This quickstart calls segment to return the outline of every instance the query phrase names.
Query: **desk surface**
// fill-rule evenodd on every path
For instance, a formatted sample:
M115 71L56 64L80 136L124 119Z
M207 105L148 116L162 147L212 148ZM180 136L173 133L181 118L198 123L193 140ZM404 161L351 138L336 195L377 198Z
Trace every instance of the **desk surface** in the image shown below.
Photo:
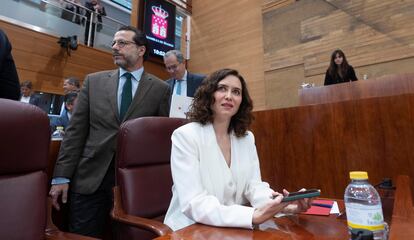
M259 229L252 230L233 228L221 228L208 226L200 224L195 224L165 236L160 237L155 240L202 240L225 239L250 240L267 239L265 240L300 239L314 239L323 240L321 239L339 240L348 239L346 220L337 218L336 215L326 216L297 215L279 218L275 218L259 226Z
M348 239L346 219L338 218L334 215L328 216L300 215L291 216L280 218L275 218L261 225L259 229L251 230L232 228L220 228L197 224L192 225L162 237L156 238L158 240L201 240L226 239L249 240L260 240L264 239L269 240L301 239L324 240L339 240ZM392 219L386 219L391 216L384 215L386 222L391 223L390 234L390 240L410 239L414 239L414 213L412 187L411 179L407 176L398 176L396 183L396 188L395 199L392 204L386 204L386 207L393 205L392 215ZM343 201L337 201L342 213L344 206Z

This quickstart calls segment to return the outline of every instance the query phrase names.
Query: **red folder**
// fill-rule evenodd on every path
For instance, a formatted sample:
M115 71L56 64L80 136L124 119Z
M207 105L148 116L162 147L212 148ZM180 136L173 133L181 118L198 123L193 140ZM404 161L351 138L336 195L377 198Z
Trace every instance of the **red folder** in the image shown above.
M313 200L312 203L313 205L305 212L302 214L317 215L329 216L330 214L331 209L334 203L334 201L332 200L328 200L316 199L318 200Z

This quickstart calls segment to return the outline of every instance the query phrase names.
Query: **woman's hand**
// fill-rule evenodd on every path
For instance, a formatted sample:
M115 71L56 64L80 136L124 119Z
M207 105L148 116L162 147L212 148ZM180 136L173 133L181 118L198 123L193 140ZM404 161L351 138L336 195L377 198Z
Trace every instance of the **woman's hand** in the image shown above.
M311 207L312 199L310 198L306 198L298 200L289 203L283 210L282 212L291 214L294 213L298 213L306 211ZM289 193L285 188L283 191L284 196L287 196ZM301 189L300 192L302 191L306 191L306 189Z
M272 199L262 207L255 209L253 216L252 223L255 224L260 224L271 218L277 213L283 210L289 203L282 203L283 195L279 193L273 191L272 196L273 194L273 199Z

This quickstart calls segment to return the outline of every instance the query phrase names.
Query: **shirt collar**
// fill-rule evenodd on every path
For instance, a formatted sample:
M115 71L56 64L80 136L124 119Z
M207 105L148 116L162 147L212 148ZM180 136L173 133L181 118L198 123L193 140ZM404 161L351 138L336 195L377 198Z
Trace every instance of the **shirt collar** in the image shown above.
M187 70L185 70L185 72L182 79L184 81L188 80L187 79Z
M144 69L144 67L142 67L132 72L130 72L134 78L135 80L139 81L143 73ZM127 72L129 72L122 68L119 68L119 79L122 76Z
M174 79L177 81L186 81L187 79L187 70L185 70L184 74L182 78L183 79Z

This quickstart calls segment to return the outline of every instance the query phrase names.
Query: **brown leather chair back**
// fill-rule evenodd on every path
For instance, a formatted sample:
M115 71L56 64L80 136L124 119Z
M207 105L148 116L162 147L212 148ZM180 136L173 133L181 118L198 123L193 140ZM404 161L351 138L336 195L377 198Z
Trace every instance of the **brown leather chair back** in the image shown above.
M46 172L50 139L49 121L46 113L39 108L33 105L4 99L0 99L0 239L44 239L46 223L46 217L47 177Z
M187 122L187 120L181 119L162 117L144 117L125 122L122 126L118 137L117 174L117 180L121 193L122 204L124 209L127 214L162 221L167 210L172 196L171 189L173 185L170 166L171 142L171 136L174 130ZM120 239L151 239L155 236L132 228L128 230L122 229L124 237L120 237Z

